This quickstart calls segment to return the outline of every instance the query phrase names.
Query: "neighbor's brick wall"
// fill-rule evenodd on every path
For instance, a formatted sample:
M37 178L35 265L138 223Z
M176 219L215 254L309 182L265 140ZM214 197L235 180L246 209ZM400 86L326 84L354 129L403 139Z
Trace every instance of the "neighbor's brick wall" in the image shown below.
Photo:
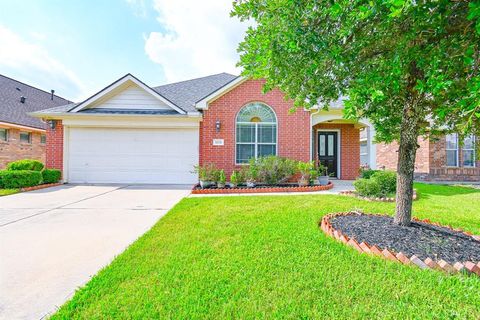
M340 173L340 179L351 180L355 179L358 176L360 164L360 130L356 128L353 124L339 124L321 123L314 126L315 138L317 135L317 131L321 131L323 129L340 129L340 149L341 154ZM315 142L315 158L318 159L318 154L316 150L317 146Z
M397 171L398 155L398 149L399 147L397 142L393 142L389 144L381 143L376 144L377 150L376 160L377 162L377 168ZM418 143L420 147L417 149L415 165L415 173L420 174L428 174L430 167L430 144L428 139L418 138Z
M49 126L47 129L47 137L46 160L46 168L53 168L58 169L63 171L63 137L64 129L61 120L57 120L56 126L53 130Z
M235 123L236 115L242 107L251 102L262 102L268 105L276 112L277 120L278 140L277 144L279 156L304 161L310 161L310 113L300 108L294 113L290 115L289 110L294 105L291 100L285 101L283 93L276 89L264 94L262 92L263 80L247 80L209 105L209 109L205 111L200 127L200 164L213 163L219 168L224 169L228 177L235 168L242 168L235 164ZM224 139L224 146L213 146L213 139ZM221 130L217 133L215 129L216 120L221 120Z
M35 159L41 161L45 164L45 150L46 146L40 142L41 132L31 132L31 143L20 143L20 132L29 132L26 130L21 130L14 128L8 128L8 141L0 141L0 169L3 169L10 162L23 159Z
M430 140L430 163L431 165L429 175L423 178L426 180L463 181L473 181L477 182L480 181L480 161L477 159L475 168L467 167L463 167L463 152L461 146L459 149L459 167L446 167L446 138L442 136L439 140Z

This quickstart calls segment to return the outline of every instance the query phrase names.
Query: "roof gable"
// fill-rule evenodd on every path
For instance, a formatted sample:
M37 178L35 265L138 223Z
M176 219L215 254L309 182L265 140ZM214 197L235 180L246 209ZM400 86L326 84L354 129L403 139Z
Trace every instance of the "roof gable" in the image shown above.
M89 98L70 109L69 112L75 113L94 109L111 110L115 109L126 110L173 110L180 114L187 114L187 112L170 101L159 93L148 86L139 80L131 74L127 74Z

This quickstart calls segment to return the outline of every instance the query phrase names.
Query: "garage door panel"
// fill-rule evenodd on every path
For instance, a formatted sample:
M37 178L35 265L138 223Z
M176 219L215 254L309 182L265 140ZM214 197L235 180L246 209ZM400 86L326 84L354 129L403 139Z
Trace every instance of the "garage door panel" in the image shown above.
M70 128L69 137L68 178L70 182L111 183L190 183L196 182L196 176L191 173L193 167L198 161L198 129L126 129Z

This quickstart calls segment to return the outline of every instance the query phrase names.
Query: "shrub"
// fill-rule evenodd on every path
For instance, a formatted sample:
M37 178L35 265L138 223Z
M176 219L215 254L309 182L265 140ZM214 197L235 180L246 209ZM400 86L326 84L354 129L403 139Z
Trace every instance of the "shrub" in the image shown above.
M380 196L386 196L389 194L395 193L396 191L396 184L397 176L396 172L390 171L377 171L371 176L370 180L372 180L376 181L379 186L380 192L379 190Z
M38 185L42 183L42 174L40 171L24 170L2 170L0 173L0 188L11 189L29 187Z
M217 182L220 182L221 184L225 184L226 180L226 178L224 170L222 170L224 169L220 170L218 174L218 178Z
M360 178L353 182L355 189L359 195L367 197L379 197L380 195L380 187L377 181L376 180Z
M204 181L209 181L214 182L218 181L219 173L219 171L214 164L210 163L203 166L198 165L194 167L194 173L197 173L199 177L199 180Z
M366 169L360 171L360 178L369 179L376 173L381 171L380 170Z
M8 163L7 168L7 170L23 170L38 171L42 171L44 167L43 163L37 160L29 159L22 159L24 160L20 160Z
M286 181L297 172L297 161L289 159L276 156L265 156L265 157L250 160L249 175L248 179L252 180L270 185L278 184Z
M61 171L56 169L45 169L42 171L43 183L47 184L50 183L56 183L60 180L61 176Z

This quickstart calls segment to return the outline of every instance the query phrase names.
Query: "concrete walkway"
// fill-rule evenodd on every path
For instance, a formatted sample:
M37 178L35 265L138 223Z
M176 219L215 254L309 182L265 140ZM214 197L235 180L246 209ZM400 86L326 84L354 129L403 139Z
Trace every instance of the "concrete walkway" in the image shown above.
M0 319L41 319L60 306L73 294L76 288L84 284L95 274L141 235L148 230L173 206L181 199L190 193L190 186L108 185L66 185L46 189L0 197Z

